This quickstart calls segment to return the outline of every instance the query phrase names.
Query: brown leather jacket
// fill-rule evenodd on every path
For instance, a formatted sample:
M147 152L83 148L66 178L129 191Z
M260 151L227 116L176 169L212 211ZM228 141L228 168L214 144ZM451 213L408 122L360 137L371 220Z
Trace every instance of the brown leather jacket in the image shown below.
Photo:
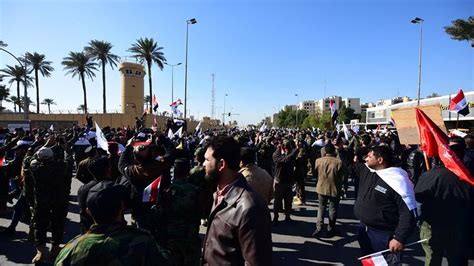
M219 205L214 205L209 218L209 224L204 242L202 262L202 265L272 265L271 221L269 211L263 199L252 190L243 176L240 175L237 182L230 189L224 197ZM218 196L214 193L214 199Z

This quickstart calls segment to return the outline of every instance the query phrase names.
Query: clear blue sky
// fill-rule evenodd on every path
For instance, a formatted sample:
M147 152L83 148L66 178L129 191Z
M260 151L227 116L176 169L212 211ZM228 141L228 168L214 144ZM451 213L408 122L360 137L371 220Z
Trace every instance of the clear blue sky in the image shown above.
M186 20L195 17L199 23L190 26L188 69L188 105L191 115L202 117L211 113L211 74L215 73L216 100L217 112L222 113L225 92L229 94L226 101L226 111L241 114L233 117L241 124L255 123L287 104L295 104L297 92L299 101L324 97L324 84L326 79L326 96L358 97L364 102L401 96L416 97L419 38L419 26L409 23L416 15L424 19L423 69L422 74L422 97L435 92L439 94L455 93L459 87L467 91L474 89L474 50L469 43L451 40L443 28L459 17L465 19L474 14L472 0L331 1L327 0L243 1L128 1L54 0L44 1L0 0L0 39L9 44L8 49L16 55L35 51L45 54L56 69L51 78L40 78L41 98L54 98L58 105L52 109L75 110L82 102L81 81L66 75L60 62L71 51L80 51L92 39L105 40L114 44L113 53L122 56L130 55L126 51L138 37L153 37L162 47L169 63L183 62L182 66L175 67L175 96L184 99L184 71ZM167 67L161 71L155 66L152 72L154 92L160 101L160 111L164 110L171 100L171 68ZM120 109L120 83L118 70L107 68L108 109ZM88 100L91 110L101 110L101 77L99 71L94 81L87 80ZM0 53L0 68L16 63L6 53ZM31 88L28 95L35 98L35 89ZM11 90L16 94L14 85Z

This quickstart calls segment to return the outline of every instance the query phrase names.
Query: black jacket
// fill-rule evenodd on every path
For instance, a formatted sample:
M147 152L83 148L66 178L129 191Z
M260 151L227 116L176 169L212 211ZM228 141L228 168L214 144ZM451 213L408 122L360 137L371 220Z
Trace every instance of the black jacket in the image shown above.
M466 182L462 181L452 172L444 167L436 167L422 174L415 188L415 197L418 202L422 203L421 208L421 218L433 226L461 226L472 225L473 199L473 187Z
M363 163L356 163L353 168L356 175L360 177L359 190L354 209L356 217L364 224L373 229L393 232L395 239L403 243L410 235L415 225L415 218L414 213L410 211L400 195L395 191L374 172L371 172Z
M276 183L292 184L294 181L294 170L297 153L298 149L294 149L287 155L281 154L281 150L277 149L273 154L274 168L274 177Z

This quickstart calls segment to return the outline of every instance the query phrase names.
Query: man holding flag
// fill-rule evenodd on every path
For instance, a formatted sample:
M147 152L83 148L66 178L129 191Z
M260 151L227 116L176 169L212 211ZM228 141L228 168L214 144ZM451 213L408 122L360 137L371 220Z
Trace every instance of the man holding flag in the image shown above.
M469 245L469 238L472 234L473 212L474 179L462 162L466 146L463 141L451 142L445 134L431 120L424 112L418 109L416 111L421 147L427 156L439 158L444 165L430 170L421 175L415 189L416 200L421 203L421 217L422 223L419 236L430 240L422 244L426 256L424 265L441 265L443 254L446 254L449 265L467 265Z
M355 215L360 221L358 235L358 239L363 255L365 255L384 250L388 248L392 253L386 255L391 257L391 261L400 261L401 252L404 248L405 242L412 232L415 226L415 218L414 211L416 208L416 203L412 184L404 170L398 167L393 167L394 156L392 151L389 146L374 146L369 152L365 160L366 164L359 163L355 164L353 168L356 175L360 178L359 189L354 209Z

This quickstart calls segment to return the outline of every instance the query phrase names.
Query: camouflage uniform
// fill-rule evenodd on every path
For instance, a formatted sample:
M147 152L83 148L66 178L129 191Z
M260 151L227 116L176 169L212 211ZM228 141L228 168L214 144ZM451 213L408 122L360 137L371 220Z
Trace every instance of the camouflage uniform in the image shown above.
M214 190L209 182L205 178L205 171L203 166L196 166L190 171L189 182L198 187L198 199L200 214L200 219L207 219L211 211L213 202L213 194Z
M201 252L201 241L199 236L200 214L195 211L198 206L198 188L187 181L178 179L163 193L154 208L154 225L153 232L160 245L170 250L172 259L175 265L199 265Z
M65 162L52 160L48 161L41 161L35 158L31 163L30 168L34 183L34 212L35 240L37 247L46 244L46 233L48 225L51 221L52 244L57 245L61 244L64 231L64 225L67 212L70 180L70 176L67 170L68 168Z
M93 176L88 169L88 163L93 159L89 157L79 162L77 169L76 178L84 184L86 184L93 180Z
M87 233L80 235L69 241L61 251L55 261L55 265L75 265L79 266L100 265L167 265L167 254L160 250L152 236L147 232L118 223L110 225L93 225Z

